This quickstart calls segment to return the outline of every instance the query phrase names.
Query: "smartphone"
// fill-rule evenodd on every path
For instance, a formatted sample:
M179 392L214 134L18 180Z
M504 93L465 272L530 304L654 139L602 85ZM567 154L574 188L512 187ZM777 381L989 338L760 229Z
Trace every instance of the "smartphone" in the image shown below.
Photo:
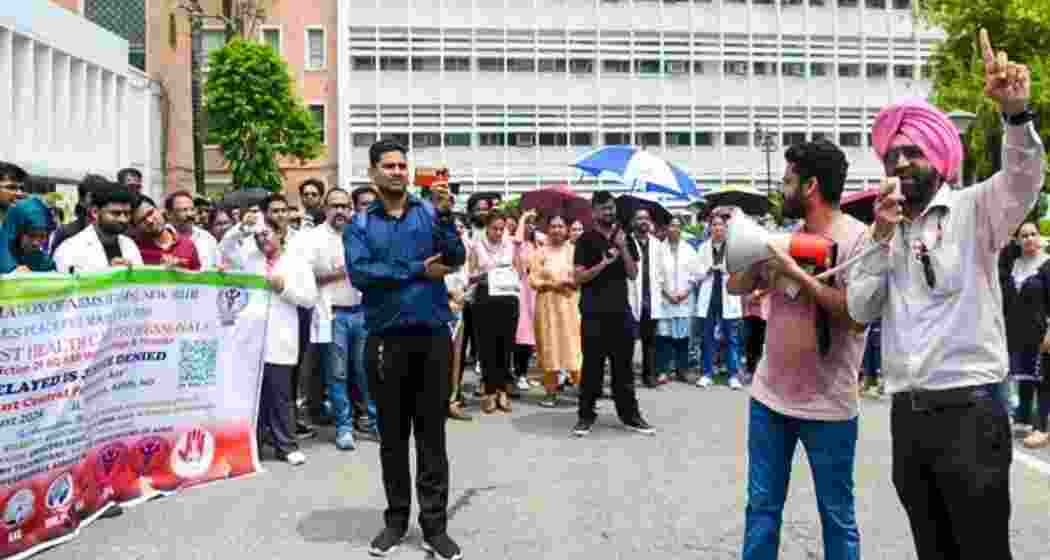
M430 189L435 183L444 182L448 183L449 171L447 167L417 167L414 182L415 185L423 189Z

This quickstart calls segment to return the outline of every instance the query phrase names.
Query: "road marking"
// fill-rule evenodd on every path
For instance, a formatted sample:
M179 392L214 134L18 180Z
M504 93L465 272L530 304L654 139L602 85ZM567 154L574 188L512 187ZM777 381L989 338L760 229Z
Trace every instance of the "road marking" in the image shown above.
M1050 463L1043 460L1039 459L1032 455L1022 452L1015 448L1014 453L1014 457L1022 463L1046 476L1050 477Z

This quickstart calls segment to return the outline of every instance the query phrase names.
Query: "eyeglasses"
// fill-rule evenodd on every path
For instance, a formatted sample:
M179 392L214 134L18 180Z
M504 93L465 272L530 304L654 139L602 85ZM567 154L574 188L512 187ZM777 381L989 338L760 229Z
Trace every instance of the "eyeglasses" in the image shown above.
M891 148L887 151L883 159L884 166L896 168L902 156L909 161L919 159L923 159L925 156L920 147L913 145L903 145Z

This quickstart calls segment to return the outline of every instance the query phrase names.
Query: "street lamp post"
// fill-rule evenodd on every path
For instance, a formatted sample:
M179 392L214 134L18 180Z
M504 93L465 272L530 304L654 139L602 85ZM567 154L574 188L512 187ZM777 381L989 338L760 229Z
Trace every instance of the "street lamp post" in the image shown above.
M756 122L755 127L755 135L759 145L766 154L767 182L766 196L768 197L772 189L771 156L773 152L777 149L774 138L772 133L765 129L760 122Z
M957 130L964 149L963 157L960 162L959 175L959 188L963 188L967 185L965 179L965 171L966 147L964 138L968 130L976 120L977 116L973 113L965 111L957 111L950 112L947 116Z

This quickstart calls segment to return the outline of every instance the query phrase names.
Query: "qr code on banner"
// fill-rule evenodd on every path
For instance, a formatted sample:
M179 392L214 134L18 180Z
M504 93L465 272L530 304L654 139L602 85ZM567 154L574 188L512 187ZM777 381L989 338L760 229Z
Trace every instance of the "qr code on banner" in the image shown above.
M179 340L180 348L179 371L179 388L211 386L216 384L216 375L218 348L219 342L217 338L209 340Z

